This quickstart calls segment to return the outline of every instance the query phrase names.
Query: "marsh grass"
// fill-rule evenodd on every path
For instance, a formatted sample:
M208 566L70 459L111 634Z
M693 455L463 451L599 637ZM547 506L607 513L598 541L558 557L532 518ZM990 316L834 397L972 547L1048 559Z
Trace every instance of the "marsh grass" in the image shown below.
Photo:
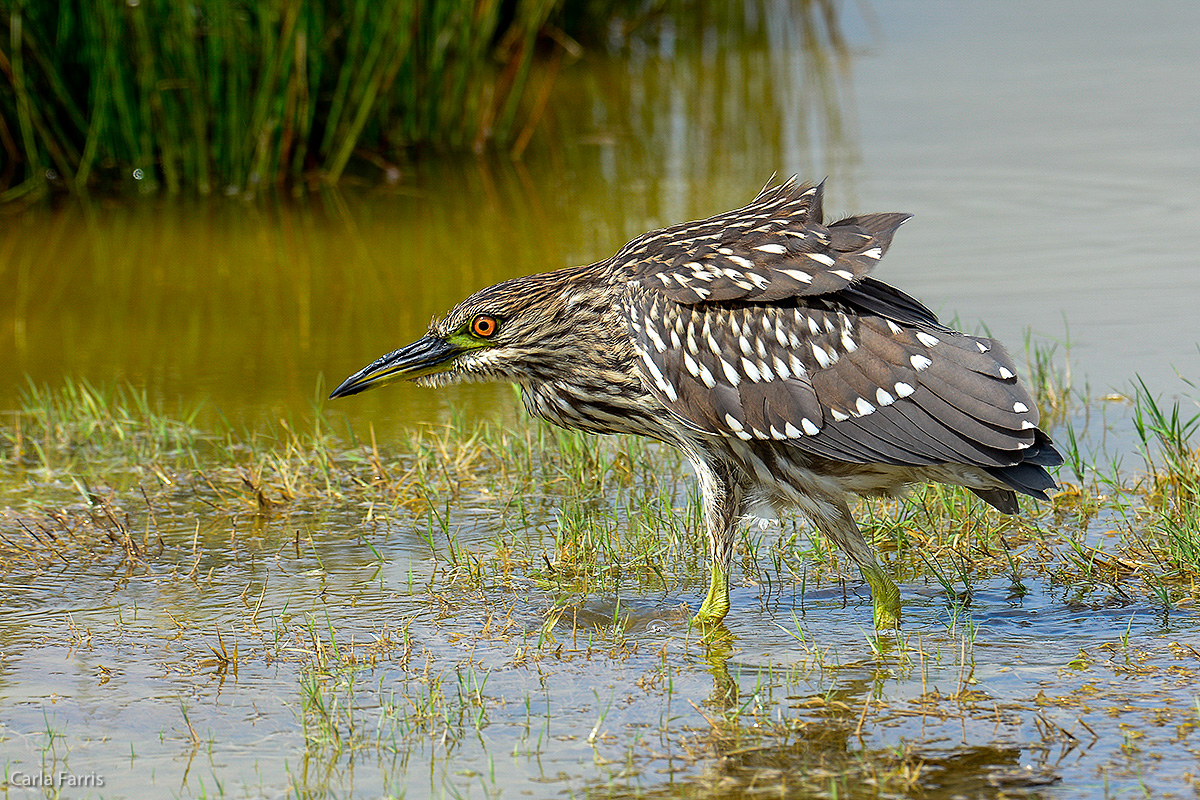
M171 416L158 406L151 404L144 389L118 384L96 386L85 379L68 380L56 391L30 383L23 392L21 411L11 414L12 424L0 430L0 442L5 446L4 459L10 462L39 467L43 470L78 469L76 461L133 462L146 461L163 462L183 458L190 459L197 451L200 431L194 425L199 406Z
M1145 493L1149 508L1149 533L1156 541L1155 545L1143 548L1156 556L1159 563L1180 578L1193 581L1200 568L1200 445L1193 440L1200 428L1200 414L1194 401L1190 402L1191 410L1185 410L1180 400L1167 407L1155 399L1139 378L1135 399L1134 422L1146 464Z
M253 3L219 0L182 4L155 1L95 4L79 1L49 4L12 0L0 4L0 142L6 150L0 200L58 185L76 193L102 182L154 190L240 193L310 178L335 183L360 151L392 170L380 153L415 143L478 150L490 144L508 145L536 121L530 96L545 91L554 74L537 77L532 70L538 36L564 0L535 0L508 5L496 1L328 0Z
M499 152L517 160L530 148L535 132L579 113L578 97L558 90L558 76L589 47L629 52L637 64L643 54L661 49L668 72L679 72L690 103L735 123L753 114L819 140L849 147L854 139L845 69L854 36L842 29L854 6L835 0L698 3L691 0L366 0L200 0L184 4L155 0L109 3L0 0L0 201L59 192L216 193L247 197L282 188L298 193L351 175L394 183L404 180L415 161L435 151ZM708 63L717 51L739 58L764 47L778 91L761 93L748 105L712 99L722 94L719 73L702 69L699 84L679 70L691 50ZM636 81L617 81L603 92L628 93L630 134L639 139L679 138L657 97ZM798 114L812 123L795 128ZM800 55L803 68L789 66Z
M346 631L327 611L309 611L291 617L277 609L259 625L240 626L240 643L232 632L190 636L182 627L177 638L185 640L184 650L193 649L197 640L208 642L171 670L195 679L238 680L238 663L264 661L294 674L298 690L291 707L302 735L307 767L323 772L345 758L353 760L366 752L381 758L406 753L416 745L435 741L439 749L451 750L457 742L485 728L496 700L487 694L488 673L468 657L452 663L421 644L409 629L417 617L411 617L398 627L385 625L364 638L361 625ZM488 643L513 634L509 627L486 625L470 633L474 642ZM187 718L186 706L183 715L194 744L203 743Z
M687 465L676 451L635 437L598 437L559 430L520 415L515 425L461 420L419 427L381 446L373 431L334 433L339 424L318 406L310 417L238 433L228 423L203 432L195 427L199 409L169 415L132 387L69 382L56 392L30 386L21 411L8 415L0 432L0 457L10 473L41 487L5 514L4 537L12 558L68 559L103 542L117 559L136 564L167 548L159 528L164 519L183 512L270 519L337 506L357 512L364 535L398 526L421 534L442 577L465 589L503 587L526 581L571 607L579 597L669 596L704 587L707 567L700 503ZM1200 566L1200 471L1193 439L1200 417L1159 404L1142 389L1136 399L1134 420L1146 452L1146 471L1130 477L1089 467L1087 484L1069 486L1050 503L1026 503L1023 515L1003 518L965 490L937 485L917 487L904 499L864 502L856 514L900 581L935 581L955 604L969 604L973 582L1006 576L1017 595L1034 575L1048 575L1098 591L1148 592L1168 604L1191 598ZM766 596L789 585L804 590L847 578L841 556L806 526L788 517L778 526L749 524L741 532L737 554L744 582L762 585ZM462 541L461 534L482 525L490 532Z
M1037 404L1043 428L1052 428L1066 422L1073 403L1081 400L1086 403L1087 397L1073 399L1072 395L1076 391L1071 370L1069 330L1061 343L1032 336L1032 331L1026 330L1024 345L1028 386Z

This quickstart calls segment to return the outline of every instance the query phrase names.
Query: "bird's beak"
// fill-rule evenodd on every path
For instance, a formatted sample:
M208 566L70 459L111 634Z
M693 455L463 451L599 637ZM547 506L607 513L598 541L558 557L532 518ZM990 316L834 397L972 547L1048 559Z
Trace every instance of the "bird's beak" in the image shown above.
M417 341L380 358L348 378L331 393L330 399L353 395L374 387L400 380L411 379L442 371L444 365L462 351L461 347L436 336L426 336Z

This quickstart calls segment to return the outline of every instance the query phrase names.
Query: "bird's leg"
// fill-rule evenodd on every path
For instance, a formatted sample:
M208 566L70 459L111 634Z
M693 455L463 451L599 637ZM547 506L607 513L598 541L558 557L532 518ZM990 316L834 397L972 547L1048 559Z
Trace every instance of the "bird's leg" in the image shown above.
M734 525L742 504L743 492L731 468L725 465L709 463L698 456L692 460L702 489L711 561L711 575L708 593L693 621L701 625L716 625L722 621L730 609L729 584L734 543Z
M858 566L872 593L875 628L892 628L898 626L900 613L900 592L895 583L876 561L873 549L868 545L858 528L844 500L838 499L819 503L820 509L805 508L821 533L836 544Z

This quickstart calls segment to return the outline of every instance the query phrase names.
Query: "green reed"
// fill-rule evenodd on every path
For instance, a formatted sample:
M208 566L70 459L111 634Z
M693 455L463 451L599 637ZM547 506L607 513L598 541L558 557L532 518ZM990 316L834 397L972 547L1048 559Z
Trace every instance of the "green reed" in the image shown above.
M15 464L36 465L49 470L54 463L68 473L91 459L109 467L116 458L130 463L177 458L182 454L186 461L193 462L199 434L194 424L198 406L171 416L150 400L144 389L125 384L94 385L85 379L66 379L57 391L30 383L23 393L22 410L11 413L12 425L0 426L0 445L7 461Z
M268 185L302 186L302 178L336 182L357 153L386 168L378 154L414 144L476 149L510 142L523 129L527 94L541 85L530 77L538 34L568 0L521 0L510 7L499 0L200 0L186 3L152 0L117 2L0 0L0 200L59 185L69 191L134 186L143 191L244 193Z
M1139 376L1134 402L1134 425L1143 450L1147 468L1147 493L1153 513L1152 529L1163 537L1164 553L1161 559L1164 565L1184 575L1193 576L1200 567L1200 447L1196 446L1195 437L1200 430L1200 413L1195 412L1196 402L1175 401L1169 406L1154 397Z

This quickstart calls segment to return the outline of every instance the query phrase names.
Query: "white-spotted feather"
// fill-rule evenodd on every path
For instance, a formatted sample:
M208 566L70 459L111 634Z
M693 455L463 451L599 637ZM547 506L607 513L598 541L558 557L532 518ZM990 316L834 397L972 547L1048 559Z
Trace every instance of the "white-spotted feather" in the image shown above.
M1015 368L1003 349L988 339L964 336L939 325L931 311L891 287L866 277L886 251L904 214L865 215L826 225L821 221L821 188L789 182L763 191L748 207L644 235L614 255L614 264L630 273L626 299L630 333L637 342L646 388L691 428L745 440L788 441L822 456L858 463L921 464L956 463L1002 466L1035 441L1036 409L1015 379Z

